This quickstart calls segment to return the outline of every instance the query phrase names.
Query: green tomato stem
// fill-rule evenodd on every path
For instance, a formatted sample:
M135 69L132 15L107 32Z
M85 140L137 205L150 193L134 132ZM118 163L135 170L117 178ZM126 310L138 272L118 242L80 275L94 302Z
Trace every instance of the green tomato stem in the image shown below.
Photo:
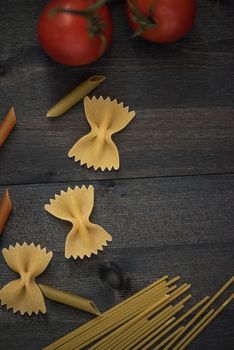
M74 15L82 16L87 18L88 24L88 30L89 36L90 38L99 37L101 41L101 46L100 53L100 57L101 55L105 49L106 45L106 39L104 34L105 24L102 19L101 16L95 11L105 5L107 2L111 2L113 0L97 0L96 2L90 5L87 9L83 10L67 9L58 7L54 7L50 12L50 16L54 16L58 13L68 13Z
M133 0L126 0L128 1L128 5L130 9L132 12L132 14L130 14L132 21L138 24L139 24L139 29L134 32L133 37L136 37L140 35L146 31L146 30L154 28L157 26L157 22L153 16L153 12L156 6L156 4L157 0L153 0L148 10L148 14L144 15L140 10L140 9L136 7L132 1Z

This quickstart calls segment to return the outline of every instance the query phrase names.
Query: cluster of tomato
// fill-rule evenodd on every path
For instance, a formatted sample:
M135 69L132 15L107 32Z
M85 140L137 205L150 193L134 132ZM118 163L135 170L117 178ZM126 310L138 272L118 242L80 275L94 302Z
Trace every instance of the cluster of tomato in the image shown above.
M112 34L112 22L110 13L107 4L108 0L51 0L43 10L40 16L38 24L38 37L41 45L48 55L58 62L66 65L77 66L90 63L98 59L110 46ZM195 19L196 9L196 0L125 0L125 6L126 14L129 23L135 34L141 36L145 39L153 42L162 43L169 43L177 41L184 37L188 33L192 27Z

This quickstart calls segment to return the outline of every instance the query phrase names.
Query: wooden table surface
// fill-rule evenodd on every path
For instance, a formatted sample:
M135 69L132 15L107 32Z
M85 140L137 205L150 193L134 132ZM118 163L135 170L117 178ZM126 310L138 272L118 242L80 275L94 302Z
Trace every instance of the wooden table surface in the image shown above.
M37 41L35 32L38 15L47 1L22 0L0 1L0 112L2 118L10 105L14 105L17 115L17 126L0 152L0 195L8 187L14 203L14 210L0 242L1 249L17 242L39 243L55 253L51 264L38 281L94 299L103 311L165 274L172 276L180 274L183 282L191 282L194 302L206 295L211 295L233 275L234 252L234 83L234 4L232 0L224 0L222 4L202 0L198 1L198 14L194 30L181 42L168 46L154 45L139 39L131 39L131 32L125 20L121 4L112 4L114 34L112 47L102 59L88 66L71 68L56 64L43 53ZM106 82L96 90L95 95L115 98L126 103L138 113L132 124L114 137L120 151L121 167L119 171L102 172L82 167L67 156L68 151L75 141L89 130L81 103L60 118L50 120L46 118L46 111L62 96L89 76L103 72L107 77ZM113 235L113 242L99 254L83 261L67 260L64 256L64 246L66 234L70 227L68 223L56 219L44 211L44 204L62 189L83 184L93 184L95 188L95 208L91 219L106 228ZM0 311L0 349L16 350L39 349L92 318L87 314L46 300L47 314L31 317L14 314L3 307ZM188 349L201 350L232 350L234 342L234 307L232 303L196 340ZM126 282L122 288L114 289L109 286L109 273L99 274L112 263L119 267ZM6 265L1 254L0 261L0 281L1 287L16 276Z

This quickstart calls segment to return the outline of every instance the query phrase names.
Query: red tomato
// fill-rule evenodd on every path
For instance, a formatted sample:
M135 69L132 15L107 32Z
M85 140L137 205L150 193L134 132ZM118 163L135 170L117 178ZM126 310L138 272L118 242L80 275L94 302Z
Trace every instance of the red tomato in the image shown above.
M110 44L112 33L112 23L110 14L106 4L94 10L95 23L92 25L88 18L77 14L62 12L53 12L54 9L59 8L67 10L77 10L81 11L86 10L97 1L93 0L52 0L43 9L38 22L38 37L41 45L45 52L56 61L63 64L71 66L77 66L87 64L96 60L106 51Z
M184 37L191 29L195 20L196 10L196 0L126 0L126 9L127 15L130 25L137 34L137 33L147 40L160 43L169 43L177 41Z

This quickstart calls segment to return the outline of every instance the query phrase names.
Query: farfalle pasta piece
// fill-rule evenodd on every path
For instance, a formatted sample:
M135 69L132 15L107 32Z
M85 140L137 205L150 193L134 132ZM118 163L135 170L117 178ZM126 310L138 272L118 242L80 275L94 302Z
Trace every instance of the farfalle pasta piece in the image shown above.
M67 192L61 191L61 195L55 195L55 199L51 199L49 204L45 205L45 210L57 218L71 222L73 226L66 238L65 251L65 257L68 258L72 257L76 260L79 256L82 260L85 256L90 257L92 253L97 254L99 250L103 250L103 246L107 246L107 241L111 241L113 237L99 225L90 222L89 218L93 208L94 202L94 187L90 185L87 189L84 185L80 189L77 185L74 190L68 187Z
M14 313L20 311L22 315L26 313L30 315L33 313L38 314L39 312L46 313L46 308L43 295L39 287L35 282L35 278L45 270L49 263L53 255L52 251L47 253L45 248L43 249L38 245L36 246L32 243L29 245L24 242L22 246L16 243L15 247L11 246L7 249L2 250L3 255L7 264L11 269L19 274L20 278L5 285L0 291L1 306L6 305L8 309L12 308Z
M112 139L112 135L125 128L134 117L135 111L129 112L129 107L124 107L122 103L118 103L117 100L103 99L103 97L98 98L94 97L90 100L89 97L85 97L84 102L85 114L91 129L90 133L81 138L71 149L68 154L69 157L75 157L75 161L80 161L81 166L82 165L86 164L88 168L93 167L96 171L99 167L103 171L106 169L111 170L112 168L119 169L120 162L119 159L119 153L117 148Z

